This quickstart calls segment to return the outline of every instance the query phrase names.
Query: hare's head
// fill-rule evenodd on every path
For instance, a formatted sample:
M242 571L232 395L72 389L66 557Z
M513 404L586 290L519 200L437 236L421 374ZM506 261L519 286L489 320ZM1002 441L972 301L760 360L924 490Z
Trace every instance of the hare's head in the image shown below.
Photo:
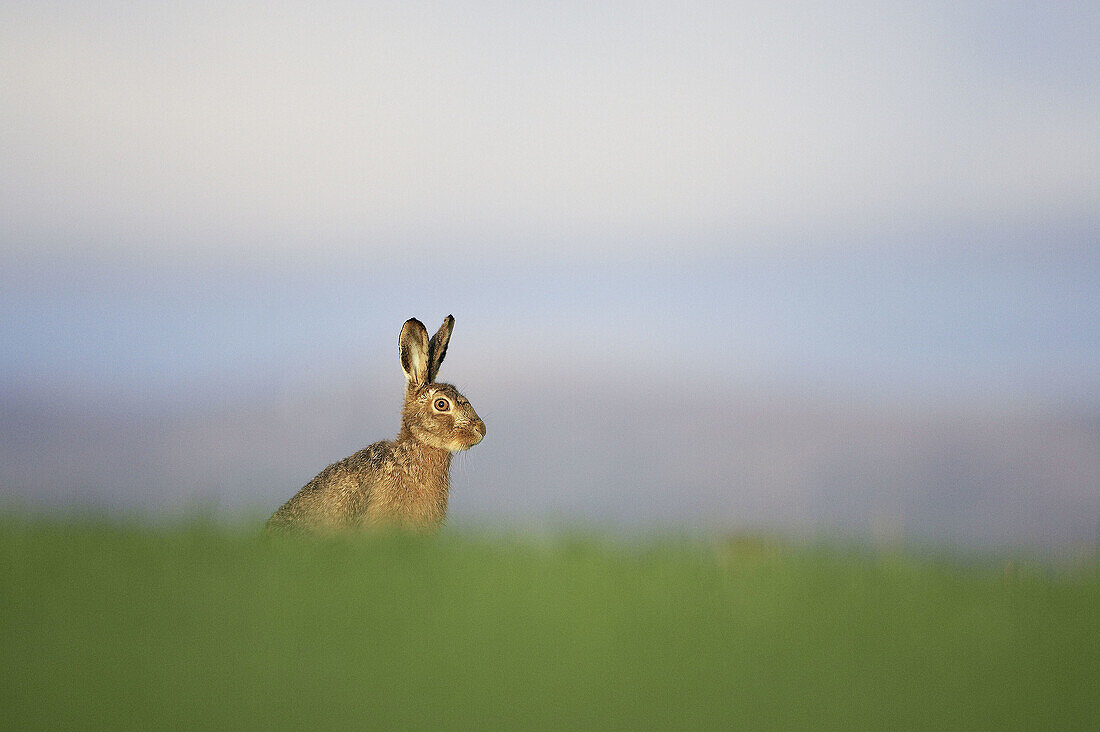
M449 315L434 336L429 339L424 325L413 317L403 325L399 341L400 360L407 379L407 385L402 420L403 426L418 442L451 452L465 450L479 443L486 433L485 425L468 401L453 385L435 382L435 377L444 358L454 322L453 316Z

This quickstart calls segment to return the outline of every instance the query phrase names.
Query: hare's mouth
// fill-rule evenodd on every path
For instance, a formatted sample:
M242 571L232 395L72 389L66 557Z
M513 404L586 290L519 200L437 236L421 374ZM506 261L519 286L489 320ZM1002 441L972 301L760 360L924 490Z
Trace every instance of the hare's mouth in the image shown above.
M468 449L481 442L484 435L484 431L479 431L474 427L458 429L451 441L451 451L455 452Z

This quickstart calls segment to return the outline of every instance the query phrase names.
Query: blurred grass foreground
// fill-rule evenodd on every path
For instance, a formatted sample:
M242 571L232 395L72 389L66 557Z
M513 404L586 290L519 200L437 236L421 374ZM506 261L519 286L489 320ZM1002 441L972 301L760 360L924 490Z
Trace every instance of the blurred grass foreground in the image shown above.
M388 536L263 540L254 533L198 524L154 528L111 523L8 519L0 519L0 706L5 728L628 728L1100 728L1100 575L1095 558L1071 564L1030 563L802 546L766 541L611 541L576 538L485 538L453 531L434 538Z

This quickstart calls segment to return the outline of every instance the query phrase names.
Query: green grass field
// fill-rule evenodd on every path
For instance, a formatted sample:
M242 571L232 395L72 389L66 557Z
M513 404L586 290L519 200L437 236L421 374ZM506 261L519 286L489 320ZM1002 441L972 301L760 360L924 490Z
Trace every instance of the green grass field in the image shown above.
M916 556L756 541L619 541L576 538L485 538L454 532L427 539L399 536L263 541L253 531L203 525L152 528L90 521L59 522L0 519L0 717L4 728L583 728L1100 729L1100 573L1095 559L1070 565Z

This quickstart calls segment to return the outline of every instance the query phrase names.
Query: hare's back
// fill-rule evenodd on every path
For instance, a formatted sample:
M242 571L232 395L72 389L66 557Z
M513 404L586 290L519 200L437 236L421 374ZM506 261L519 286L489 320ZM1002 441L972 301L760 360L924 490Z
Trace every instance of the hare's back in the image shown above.
M339 528L355 525L366 512L372 487L377 481L379 472L392 446L387 440L373 444L325 468L272 515L267 525L269 530L281 530Z

